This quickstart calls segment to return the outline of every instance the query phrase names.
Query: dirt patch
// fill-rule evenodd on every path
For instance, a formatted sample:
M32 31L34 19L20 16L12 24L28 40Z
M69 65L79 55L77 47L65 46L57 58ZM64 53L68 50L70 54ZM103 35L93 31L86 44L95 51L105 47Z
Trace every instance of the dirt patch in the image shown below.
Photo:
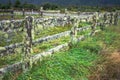
M115 52L110 54L106 54L105 53L104 58L101 62L101 60L97 62L97 66L92 74L89 78L89 80L120 80L120 52Z

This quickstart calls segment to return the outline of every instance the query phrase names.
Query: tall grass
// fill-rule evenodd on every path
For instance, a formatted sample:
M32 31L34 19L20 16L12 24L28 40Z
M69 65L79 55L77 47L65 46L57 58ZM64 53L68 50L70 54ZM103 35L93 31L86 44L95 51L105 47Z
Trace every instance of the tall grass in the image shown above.
M85 41L80 43L78 43L76 47L73 47L67 51L63 52L60 52L53 55L49 57L44 58L44 60L43 60L34 66L31 70L26 73L21 74L16 80L89 80L86 78L90 75L91 69L92 68L96 67L95 66L96 59L97 60L101 58L101 56L99 56L98 52L96 48L100 49L96 46L100 46L99 47L101 46L97 45L97 41L96 43L93 43L91 38L90 38ZM85 48L85 45L86 47L88 46L92 48Z
M102 54L103 59L102 59L98 61L97 62L95 70L93 70L93 72L89 79L92 80L118 80L120 79L119 74L120 76L120 44L119 46L120 42L120 22L119 20L119 24L116 26L111 25L111 26L105 28L105 30L103 32L99 33L95 36L94 35L94 40L96 40L102 43L103 47L100 53Z

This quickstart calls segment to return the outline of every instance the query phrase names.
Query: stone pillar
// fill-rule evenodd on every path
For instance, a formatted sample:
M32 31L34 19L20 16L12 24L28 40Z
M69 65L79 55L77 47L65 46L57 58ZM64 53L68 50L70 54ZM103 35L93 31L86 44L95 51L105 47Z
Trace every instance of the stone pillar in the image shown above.
M33 14L33 10L32 8L31 14Z
M67 16L68 12L67 8L66 10L65 8L65 16Z
M60 15L60 11L59 9L57 15L59 16Z
M105 27L107 24L107 13L104 13L103 18L103 23Z
M14 19L14 10L12 10L11 13L11 18Z
M118 25L118 16L119 16L118 12L115 12L114 19L114 25Z
M110 19L109 22L111 26L112 24L112 22L113 18L112 20L113 13L111 11L110 15Z
M104 26L105 28L104 23L103 21L99 23L100 29L103 30L104 30Z
M107 13L104 13L103 17L103 21L106 22L107 18Z
M67 25L70 25L71 21L70 22L71 18L70 16L67 16Z
M80 15L80 11L77 12L78 16Z
M93 22L94 30L97 26L97 16L95 14L93 17Z
M25 16L25 11L26 10L22 9L23 17Z
M92 18L92 22L91 29L92 30L91 35L93 34L97 26L97 19L95 14Z
M43 7L40 7L40 16L43 17Z
M33 22L33 17L29 16L25 18L25 25L24 32L25 30L24 34L24 38L23 43L24 41L24 46L23 50L24 52L23 56L23 66L22 66L24 71L26 72L26 69L27 71L29 67L32 67L32 60L30 60L30 56L32 52L32 41L34 37L34 33ZM27 66L25 65L24 64L25 63L27 62L28 63Z
M79 25L79 21L80 20L76 19L74 20L74 24L72 28L71 29L70 37L71 37L70 42L70 46L71 48L73 44L74 46L77 42L77 29Z
M108 13L108 20L107 18L108 22L108 25L111 25L111 19L112 21L111 16L112 13Z

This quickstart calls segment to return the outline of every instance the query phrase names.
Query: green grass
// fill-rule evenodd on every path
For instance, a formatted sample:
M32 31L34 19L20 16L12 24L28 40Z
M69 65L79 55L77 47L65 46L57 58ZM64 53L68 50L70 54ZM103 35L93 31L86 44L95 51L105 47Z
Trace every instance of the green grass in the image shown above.
M99 53L102 49L102 43L101 45L100 41L94 41L94 38L88 38L86 42L86 40L81 42L79 45L79 47L81 47L85 49L90 51L92 53Z
M77 35L82 35L81 36L83 35L87 36L89 32L90 33L92 30L90 29L88 30L86 30L78 32ZM78 37L79 37L80 36L78 36Z
M31 70L26 73L21 74L17 79L18 80L52 80L89 80L89 78L88 78L92 73L92 72L94 73L95 68L99 63L96 64L96 62L103 61L105 57L104 56L99 54L103 50L104 50L104 46L108 47L106 48L105 49L109 48L110 50L112 46L113 49L114 47L114 50L119 48L120 47L119 44L120 43L119 40L120 35L118 34L120 30L119 28L120 28L119 26L110 26L106 28L105 29L105 30L98 33L92 38L89 38L84 41L83 41L79 43L75 46L69 50L65 52L60 52L50 57L45 58L45 59L34 66Z
M6 46L11 44L14 43L21 42L22 40L22 33L19 33L15 34L17 33L8 34L1 32L0 33L0 47ZM12 41L7 42L7 39L10 39ZM12 35L12 37L9 36Z
M38 44L35 46L33 46L33 50L35 52L30 55L32 55L45 51L58 45L63 44L69 41L70 39L70 37L68 36L66 37L64 37L50 41L41 43L42 44ZM16 62L20 61L22 56L21 57L22 51L21 53L21 48L18 48L14 50L16 51L15 54L13 54L0 58L0 64L1 62L0 67L6 66L10 64L12 64ZM71 28L70 26L65 26L67 27L62 28L64 27L59 27L51 28L47 30L44 30L44 31L40 33L39 37L43 37L44 35L44 37L50 35L51 35L62 32L72 29ZM17 36L13 36L13 40L12 41L8 43L7 44L8 45L12 43L11 42L13 43L18 41L18 42L22 41L22 37L21 33L17 33L19 34L14 34ZM4 43L4 39L3 42L1 40L1 45L0 46L4 45L5 47L6 44ZM78 36L80 36L79 33Z
M84 41L80 43L79 43L75 46L69 50L65 52L60 52L50 57L45 58L45 59L34 67L28 72L19 76L17 80L87 80L87 76L90 75L91 70L90 68L95 66L95 61L100 58L98 54L97 54L101 48L100 45L97 45L97 42L91 42L93 41L92 38L88 38L90 39L85 40L85 43ZM41 52L47 50L60 44L62 44L69 41L69 37L65 37L51 41L42 43L43 44L36 45L33 49L37 50L36 51L33 55L39 52ZM21 60L21 53L13 55L12 55L8 57L1 58L0 66L2 67L13 63ZM5 80L13 80L13 75L11 78L7 76ZM89 48L86 47L89 46Z
M71 25L66 25L65 27L61 26L50 28L49 28L46 30L42 30L39 34L35 36L36 39L42 37L48 36L62 32L70 30L72 27Z
M116 51L114 50L119 50L120 49L120 45L117 44L120 44L120 21L119 19L119 24L116 26L112 25L105 28L106 29L101 32L97 33L94 37L94 41L98 41L102 43L100 44L103 44L104 48L105 49L109 51L112 52ZM108 50L108 49L109 49L110 50Z
M119 46L120 42L120 21L119 19L119 23L116 27L116 25L113 25L106 27L104 31L98 33L94 36L93 41L99 41L100 44L102 44L102 51L101 49L100 53L102 56L104 58L98 61L97 62L95 70L91 71L94 73L92 74L91 75L91 79L89 80L105 80L103 79L110 80L117 80L119 78L119 74L120 64L119 66L120 60L119 61L120 57L119 55L120 51L120 44Z
M98 54L100 49L101 49L101 45L98 45L97 41L95 42L94 43L92 38L89 38L84 41L83 41L70 49L69 50L64 52L60 52L55 54L50 57L43 58L45 59L43 60L34 66L31 70L26 73L21 74L16 80L88 80L87 78L90 74L92 69L90 69L95 67L95 62L99 59L101 59L101 56ZM89 49L88 47L89 45Z
M120 44L119 46L120 40L120 34L119 36L120 29L119 25L117 26L110 26L104 29L106 30L99 32L94 36L92 38L88 37L85 41L81 41L81 42L77 44L67 51L62 51L52 55L53 56L47 57L45 57L42 61L35 64L33 68L30 70L28 72L19 74L18 78L17 76L16 79L17 80L89 80L89 78L88 78L92 73L92 72L94 73L96 69L95 69L97 65L103 63L98 61L102 61L104 60L104 56L100 54L102 50L106 49L113 50L120 49ZM7 77L3 80L13 80L13 78L14 76L10 77ZM94 80L93 78L92 80Z
M65 36L67 37L64 37L50 41L41 43L42 44L38 44L33 47L34 53L33 54L39 53L45 51L46 51L61 44L63 44L67 42L69 42L70 38L70 36Z
M11 34L5 34L7 33L0 32L0 37L4 37L2 38L0 38L0 47L1 47L12 44L20 42L24 41L23 40L23 32L13 33L12 34L14 36L10 37ZM52 28L50 28L43 30L39 30L39 34L37 36L35 33L35 39L44 37L52 35L66 31L71 30L72 26L70 25L66 25L65 27L61 26L57 26ZM4 36L7 35L9 35L9 39L10 39L12 40L8 42L6 41L8 37ZM81 23L81 25L86 26L84 25L88 25L88 23Z
M61 44L63 44L69 41L70 37L68 36L66 37L61 37L61 38L46 42L40 43L42 44L38 44L34 46L33 47L33 53L30 55L36 55L34 54L40 53L44 51L46 51L52 48ZM17 52L14 54L8 55L0 58L0 67L6 66L10 64L12 64L21 60L22 58L22 53L23 55L21 48L17 48L15 51Z
M79 24L79 28L82 27L87 26L92 24L88 22L80 22Z
M71 29L71 26L67 26L66 24L66 27L59 26L57 27L50 28L43 30L37 35L35 35L35 39L44 37L56 34L62 32L66 31ZM12 33L14 36L8 38L12 38L10 42L6 42L7 38L4 33L0 32L0 37L4 37L0 39L0 45L1 47L12 44L20 42L24 41L23 40L23 33L22 32L15 34L17 33ZM7 34L6 33L6 35L7 35Z
M46 80L44 79L53 80L85 80L86 76L89 75L90 70L90 67L94 66L93 65L94 59L95 61L98 57L94 54L92 54L88 51L83 50L85 49L81 50L83 49L72 49L67 52L62 52L55 55L42 61L43 62L39 62L41 63L35 66L37 67L34 67L31 71L20 76L17 80L26 80L31 78L33 80Z

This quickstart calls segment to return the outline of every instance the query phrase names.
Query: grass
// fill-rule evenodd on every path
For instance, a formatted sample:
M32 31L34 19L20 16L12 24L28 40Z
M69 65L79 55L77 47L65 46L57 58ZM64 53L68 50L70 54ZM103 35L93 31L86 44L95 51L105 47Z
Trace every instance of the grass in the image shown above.
M67 51L63 51L55 54L50 57L48 57L44 58L44 60L35 65L34 66L31 70L26 73L16 73L16 76L13 76L12 74L4 78L4 80L88 80L88 79L91 74L92 70L94 70L95 67L96 69L96 61L101 60L102 58L100 54L98 54L101 50L103 45L101 41L101 44L99 43L100 41L95 38L89 38L84 41L81 42L74 46L70 49ZM53 46L66 42L68 38L65 39L58 39L55 41L54 41L47 43L40 44L40 47L38 44L36 48L35 46L36 52L36 53L40 51L41 52L40 48L41 49L48 48L48 49L52 47ZM48 44L53 43L50 45ZM8 64L7 62L6 64Z
M83 35L87 36L88 34L89 33L93 30L90 29L88 30L86 30L78 32L77 35L79 35L78 38L81 34L81 37Z
M0 35L0 37L4 37L0 39L0 45L1 47L12 44L20 42L22 42L23 38L23 33L19 32L21 33L17 33L7 34L6 35L10 35L8 36L12 35L14 36L8 38L12 40L11 41L7 42L6 41L8 37L5 36L5 34L1 32ZM35 35L35 39L44 37L48 36L62 32L66 31L71 29L71 26L61 27L63 26L59 26L57 27L49 28L41 31L38 35Z
M38 53L42 53L40 52L46 51L52 48L61 44L63 44L69 41L70 37L68 36L66 37L61 37L61 38L46 42L40 43L42 44L38 44L34 46L33 47L33 54L32 52L31 56L37 54ZM21 48L17 48L15 51L16 53L15 54L11 54L0 58L0 67L2 67L12 64L21 60L22 58L22 52Z
M0 33L0 47L7 46L14 43L22 42L23 37L22 34L23 33L14 33L8 34L1 32ZM9 39L11 40L7 42L7 39Z
M68 37L64 37L50 41L41 43L42 44L38 44L34 46L33 47L33 53L30 55L33 55L39 53L40 53L54 47L58 45L63 44L69 41L70 40L70 36L66 36ZM10 55L0 58L0 64L1 62L0 67L3 67L14 63L20 61L22 56L20 55L22 55L21 48L22 47L15 49L15 54L13 54L11 53ZM39 34L42 34L40 35L39 36L39 37L43 37L44 35L44 37L48 35L50 35L62 32L67 30L71 28L70 26L65 26L67 27L62 28L64 27L59 27L51 28L47 30L45 30ZM15 41L19 41L22 39L18 36L20 35L21 37L23 36L19 33L18 32L19 35L16 34L16 36L13 36L13 40L12 43L17 42ZM5 43L1 43L1 45L5 45ZM80 36L79 33L78 35Z
M50 57L48 57L44 58L44 60L35 65L34 66L31 70L26 73L19 74L21 75L14 80L88 80L87 78L90 74L92 69L90 68L94 68L96 66L95 62L100 59L101 59L101 56L97 53L99 53L99 50L101 50L101 44L100 46L96 40L96 42L91 38L90 38L86 39L86 40L79 43L78 44L67 51L61 52L55 54ZM11 79L9 78L11 77L8 78L4 80L8 80L7 79L12 80L13 78L12 76ZM89 45L89 49L88 47Z
M99 33L94 37L94 41L97 41L95 40L100 41L103 43L105 49L109 51L115 52L114 51L120 48L120 46L117 44L119 44L120 36L119 32L120 30L119 31L120 27L118 26L110 26L106 28L105 29L105 30L100 33ZM110 50L108 50L108 49L109 49Z
M97 61L96 67L94 71L93 69L93 72L90 77L89 80L118 80L120 79L119 75L120 73L119 69L120 71L120 51L119 53L120 49L120 44L119 46L120 42L120 20L119 23L117 26L112 25L108 27L104 28L106 29L100 33L99 33L96 35L95 35L93 40L96 41L102 42L100 43L104 46L103 47L100 53L102 55L103 59Z
M49 35L49 36L55 34L66 31L70 30L72 27L71 25L66 25L65 27L61 26L50 28L49 28L46 30L42 30L39 34L35 36L35 39L42 37L45 37Z
M87 26L92 24L88 22L80 22L79 27L79 28L82 27Z
M117 50L118 51L120 46L119 37L120 37L119 33L120 31L119 26L112 26L110 27L105 28L105 30L96 34L93 38L89 38L79 43L78 44L67 51L63 52L60 52L51 56L52 57L47 57L42 61L35 65L31 70L26 73L25 73L19 74L21 75L17 77L16 80L117 80L117 79L119 80L120 68L120 59L119 52L115 53L112 53ZM103 50L105 50L108 52L103 52Z
M94 62L101 57L96 53L95 52L94 50L92 53L90 49L85 49L82 47L80 47L82 43L79 43L77 46L72 48L67 51L63 52L60 52L55 54L50 57L43 58L45 59L43 60L34 66L31 70L26 73L20 74L20 76L15 80L88 80L87 78L91 71L91 68L95 66ZM90 44L86 43L86 44L83 45L91 45L91 42ZM90 39L89 39L90 41L92 40ZM88 42L88 40L85 41ZM96 48L95 46L94 48ZM8 79L10 80L10 78Z
M67 42L69 42L70 38L70 36L65 36L67 37L64 37L50 41L46 42L44 42L41 44L35 45L33 48L34 54L38 53L49 50L50 49L57 46L61 44L63 44Z
M10 34L5 34L7 33L0 32L0 38L1 36L0 41L0 47L1 47L12 44L20 42L24 41L23 40L23 32L21 32L15 33L15 32ZM61 26L59 26L48 28L43 30L39 29L38 31L40 32L37 34L35 34L35 39L44 37L59 33L66 31L71 30L72 26L73 25L65 25L65 27ZM83 23L85 22L81 23L81 25L86 26L84 25L88 25L88 23ZM8 41L7 43L7 39L10 39L9 43ZM7 35L7 37L5 36ZM12 35L12 36L11 37L11 35Z

